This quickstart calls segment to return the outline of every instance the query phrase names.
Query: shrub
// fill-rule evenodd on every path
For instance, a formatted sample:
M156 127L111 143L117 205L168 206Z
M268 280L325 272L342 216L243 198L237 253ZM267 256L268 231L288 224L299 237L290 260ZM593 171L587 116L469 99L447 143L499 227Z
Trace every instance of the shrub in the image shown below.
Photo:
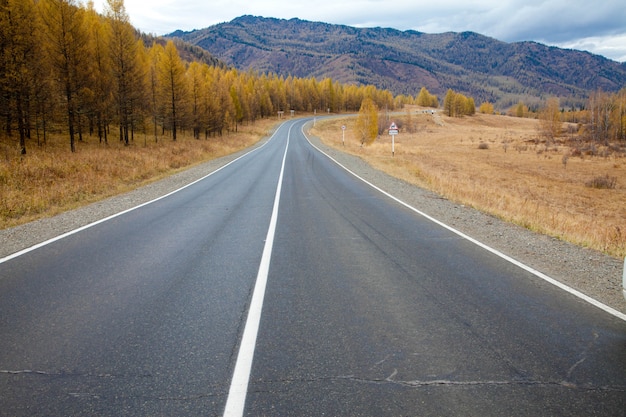
M489 149L489 145L487 143L483 142L481 142L478 147L478 149L485 150Z
M587 187L599 189L613 189L616 187L617 177L611 177L607 174L608 175L597 177L585 183Z

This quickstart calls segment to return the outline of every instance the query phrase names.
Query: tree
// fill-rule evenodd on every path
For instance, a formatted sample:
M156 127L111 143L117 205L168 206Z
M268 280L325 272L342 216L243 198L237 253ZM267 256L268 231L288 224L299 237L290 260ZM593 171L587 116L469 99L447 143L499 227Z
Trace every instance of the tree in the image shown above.
M26 138L30 137L31 111L29 103L34 91L36 70L37 66L42 64L36 62L38 42L36 37L37 22L33 0L5 0L0 5L0 88L1 106L6 125L6 132L10 137L16 121L20 147L22 155L26 153Z
M163 51L163 55L159 61L159 85L161 88L161 98L165 106L165 114L172 132L172 140L176 141L178 128L181 124L184 114L184 101L186 97L185 68L174 43L171 39L167 43Z
M426 88L422 87L418 96L416 100L416 104L420 106L427 107L429 107L430 103L430 94Z
M87 32L84 22L84 11L76 4L75 0L41 0L41 15L45 24L46 32L46 46L53 68L56 72L57 78L64 95L70 141L70 150L75 153L75 136L77 125L77 115L79 108L79 93L85 82L87 75L84 70L85 62L89 62L89 50L87 46Z
M368 97L363 100L359 112L356 122L356 128L361 140L361 145L372 143L378 135L378 108L372 99Z
M529 110L527 106L521 101L519 101L516 107L515 113L516 117L521 117L519 118L527 117L528 115Z
M243 120L244 115L242 102L240 99L240 95L238 92L237 86L233 83L230 88L229 95L230 93L230 101L232 104L232 110L229 112L232 118L235 125L235 131L237 131L237 127L239 123Z
M188 91L190 92L192 125L194 138L199 139L200 132L205 125L206 115L203 110L205 110L207 106L202 106L203 98L203 93L206 89L205 78L202 71L202 67L198 62L193 62L189 67L187 71L188 83Z
M626 88L622 88L619 92L615 98L616 102L614 109L615 109L613 119L612 117L612 122L614 125L615 136L614 134L615 139L623 141L626 140Z
M342 108L341 104L341 100L339 100L339 94L338 90L340 86L337 84L335 84L331 78L327 78L322 81L322 92L324 111L335 112Z
M561 120L561 116L559 108L559 99L554 97L548 99L544 108L539 115L541 132L548 138L552 139L558 136L561 130L562 123Z
M479 108L479 112L483 114L493 114L494 112L494 107L492 103L487 102L483 102L480 106Z
M463 106L463 112L462 114L470 116L475 114L476 111L474 99L471 97L465 97L463 96L464 105Z
M453 90L449 89L444 100L444 110L447 115L451 117L461 117L465 115L475 115L475 104L473 98L469 98L459 93L454 92Z
M608 124L605 122L609 119L607 115L608 104L608 95L602 91L598 90L591 95L589 99L590 115L590 127L592 139L596 141L606 141L608 138Z
M423 107L434 107L434 108L438 107L438 100L436 96L429 93L429 91L423 86L416 100L416 104Z
M146 59L149 68L146 74L149 99L149 103L148 107L152 116L155 142L158 142L158 130L159 118L162 113L160 112L159 87L159 61L162 55L164 54L163 49L159 44L154 43L147 53Z
M453 117L456 113L455 106L456 94L452 89L448 89L444 100L444 111L449 117Z
M91 124L95 125L98 137L100 142L108 143L108 127L112 113L113 87L110 46L111 29L111 25L93 9L93 3L89 3L90 8L87 17L87 24L90 29L90 38L89 47L93 54L93 60L90 64L92 65L93 87L92 119Z
M143 80L137 57L137 42L133 28L130 24L128 15L126 12L123 0L107 0L108 9L107 16L110 21L111 32L109 46L114 84L114 94L121 142L122 140L128 146L134 120L134 116L142 87Z

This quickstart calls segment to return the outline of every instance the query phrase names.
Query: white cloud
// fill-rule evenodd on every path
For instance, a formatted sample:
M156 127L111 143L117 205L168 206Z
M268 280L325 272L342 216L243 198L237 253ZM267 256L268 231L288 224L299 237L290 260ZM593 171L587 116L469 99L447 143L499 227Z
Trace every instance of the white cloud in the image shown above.
M618 35L605 37L593 37L583 38L555 45L564 48L587 51L608 57L619 62L626 62L626 33Z

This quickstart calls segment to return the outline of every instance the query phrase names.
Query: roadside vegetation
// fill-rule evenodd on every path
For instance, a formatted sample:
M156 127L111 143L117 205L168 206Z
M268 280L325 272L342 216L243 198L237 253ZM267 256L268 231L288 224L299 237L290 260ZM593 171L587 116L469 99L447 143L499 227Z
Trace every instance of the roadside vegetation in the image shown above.
M51 136L45 147L33 147L26 158L16 158L6 159L6 155L2 155L4 160L0 166L0 230L44 217L48 217L59 213L137 188L202 162L230 154L253 145L269 132L278 121L274 118L259 121L241 126L238 131L205 141L195 139L190 131L180 134L176 142L171 140L171 135L159 136L159 142L148 140L153 136L138 135L129 146L115 141L107 145L102 144L95 138L85 139L74 154L67 151L66 136Z
M626 142L614 136L612 140L598 139L592 135L599 132L587 123L557 123L558 131L550 130L552 125L546 121L547 115L525 118L480 113L470 117L450 117L440 111L436 112L419 107L410 107L405 112L391 115L380 114L380 136L368 146L363 146L355 119L319 121L311 133L321 138L325 143L361 157L373 166L408 182L430 189L451 200L467 205L538 232L601 251L616 257L626 257ZM385 131L391 119L399 126L401 132L395 138L395 157L391 157L391 140ZM345 146L336 138L341 137L340 125L345 125Z

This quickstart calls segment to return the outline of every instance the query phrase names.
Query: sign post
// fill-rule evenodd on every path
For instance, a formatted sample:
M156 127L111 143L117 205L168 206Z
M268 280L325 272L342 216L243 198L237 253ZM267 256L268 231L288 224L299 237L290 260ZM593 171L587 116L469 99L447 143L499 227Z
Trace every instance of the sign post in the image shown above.
M392 157L396 156L395 155L395 135L397 135L399 131L397 126L396 126L395 122L392 122L389 128L389 135L391 135L392 139Z
M342 145L345 146L345 132L346 126L344 125L343 124L341 128L342 130Z

